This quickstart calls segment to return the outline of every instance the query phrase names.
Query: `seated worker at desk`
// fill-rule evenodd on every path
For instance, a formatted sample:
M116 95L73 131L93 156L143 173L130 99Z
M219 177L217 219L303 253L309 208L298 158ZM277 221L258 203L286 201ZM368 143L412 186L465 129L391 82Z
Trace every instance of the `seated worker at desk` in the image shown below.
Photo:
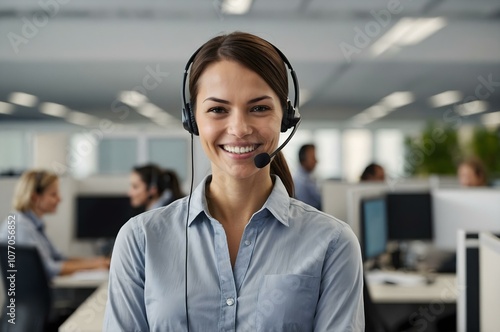
M170 170L164 170L153 164L148 164L143 166L135 167L130 175L130 185L128 193L131 204L134 208L144 207L146 210L150 210L167 205L184 196L180 188L178 177L174 171Z
M102 257L87 259L69 259L63 256L53 245L44 232L45 225L42 217L46 214L55 212L61 200L59 193L58 176L48 171L37 171L33 170L24 172L17 184L14 194L13 201L13 207L15 211L9 215L16 218L9 217L0 226L0 243L6 243L10 235L15 235L15 245L33 246L37 248L50 278L60 275L70 274L79 270L85 270L109 268L109 258ZM15 220L15 224L11 221Z

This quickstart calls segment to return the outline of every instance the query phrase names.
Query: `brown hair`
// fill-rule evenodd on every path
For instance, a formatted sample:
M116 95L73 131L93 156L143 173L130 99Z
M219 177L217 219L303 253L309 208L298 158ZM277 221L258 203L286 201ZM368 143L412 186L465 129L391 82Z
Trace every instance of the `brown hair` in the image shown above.
M282 110L286 110L288 94L288 75L284 62L274 47L268 42L261 38L254 35L242 32L234 32L230 34L214 37L203 45L196 56L191 67L189 79L190 105L193 111L197 108L195 103L198 92L198 80L207 67L212 64L224 60L229 60L234 61L251 70L258 74L271 88L279 98ZM271 173L279 176L286 188L289 195L293 196L294 189L293 184L293 180L283 154L279 153L273 159L271 163Z
M148 164L141 166L137 166L133 168L133 171L138 174L141 179L146 185L148 191L153 184L157 189L158 195L162 195L165 190L169 189L172 191L173 199L175 200L184 196L180 187L180 184L177 175L175 171L161 168L155 164Z
M40 170L31 170L23 173L18 182L15 189L12 203L15 210L22 212L26 212L32 209L32 198L33 194L41 194L58 179L57 175L51 172Z

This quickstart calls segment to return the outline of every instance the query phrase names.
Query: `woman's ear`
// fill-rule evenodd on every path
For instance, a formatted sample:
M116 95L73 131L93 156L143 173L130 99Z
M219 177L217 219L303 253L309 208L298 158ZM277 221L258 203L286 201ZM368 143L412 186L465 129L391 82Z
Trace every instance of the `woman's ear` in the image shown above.
M148 191L148 195L149 199L154 198L152 197L158 196L158 192L157 187L153 185L153 186L150 187Z
M39 200L41 195L37 193L32 193L31 198L31 202L33 205L37 205L36 204Z

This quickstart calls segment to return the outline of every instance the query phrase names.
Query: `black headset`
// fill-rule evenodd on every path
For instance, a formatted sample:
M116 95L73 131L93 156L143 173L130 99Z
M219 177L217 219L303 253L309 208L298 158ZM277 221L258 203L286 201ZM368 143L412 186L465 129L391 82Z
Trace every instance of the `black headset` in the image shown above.
M35 191L37 194L41 194L42 193L44 188L42 186L42 180L45 175L46 172L44 171L39 171L35 173Z
M294 102L293 106L288 98L287 103L284 113L281 125L281 132L285 132L289 129L295 127L300 120L300 114L298 109L299 103L299 89L298 82L295 71L286 57L278 48L271 44L288 68L292 78L294 89ZM194 113L189 102L187 102L186 95L186 86L189 69L193 63L195 58L203 47L203 46L194 52L194 54L189 59L185 67L181 94L182 102L182 120L183 126L190 134L199 135L198 127L196 122Z
M157 167L151 166L151 177L150 182L147 189L150 190L154 187L158 189L158 176L156 168Z

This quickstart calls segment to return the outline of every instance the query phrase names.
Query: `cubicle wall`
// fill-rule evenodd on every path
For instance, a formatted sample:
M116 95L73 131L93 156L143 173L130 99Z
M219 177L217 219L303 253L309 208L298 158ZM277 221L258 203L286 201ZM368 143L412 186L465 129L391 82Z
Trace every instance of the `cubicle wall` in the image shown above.
M405 179L405 180L386 182L374 182L350 183L335 181L325 181L322 186L322 203L323 211L340 219L348 223L351 227L357 236L359 236L360 210L360 204L362 199L381 195L390 192L420 192L424 190L430 190L430 183L426 180Z
M434 229L434 242L437 248L453 251L455 251L457 246L457 231L461 229L472 232L491 231L496 233L500 232L500 190L485 188L478 189L466 188L458 189L441 189L433 190L432 194Z
M480 317L481 331L485 332L490 331L497 331L500 326L500 243L500 239L490 233L480 233L479 239L480 243Z
M457 230L457 287L458 291L457 302L457 332L478 331L496 331L500 325L500 317L499 313L500 307L500 243L499 234L495 235L489 232L470 232L463 230Z

